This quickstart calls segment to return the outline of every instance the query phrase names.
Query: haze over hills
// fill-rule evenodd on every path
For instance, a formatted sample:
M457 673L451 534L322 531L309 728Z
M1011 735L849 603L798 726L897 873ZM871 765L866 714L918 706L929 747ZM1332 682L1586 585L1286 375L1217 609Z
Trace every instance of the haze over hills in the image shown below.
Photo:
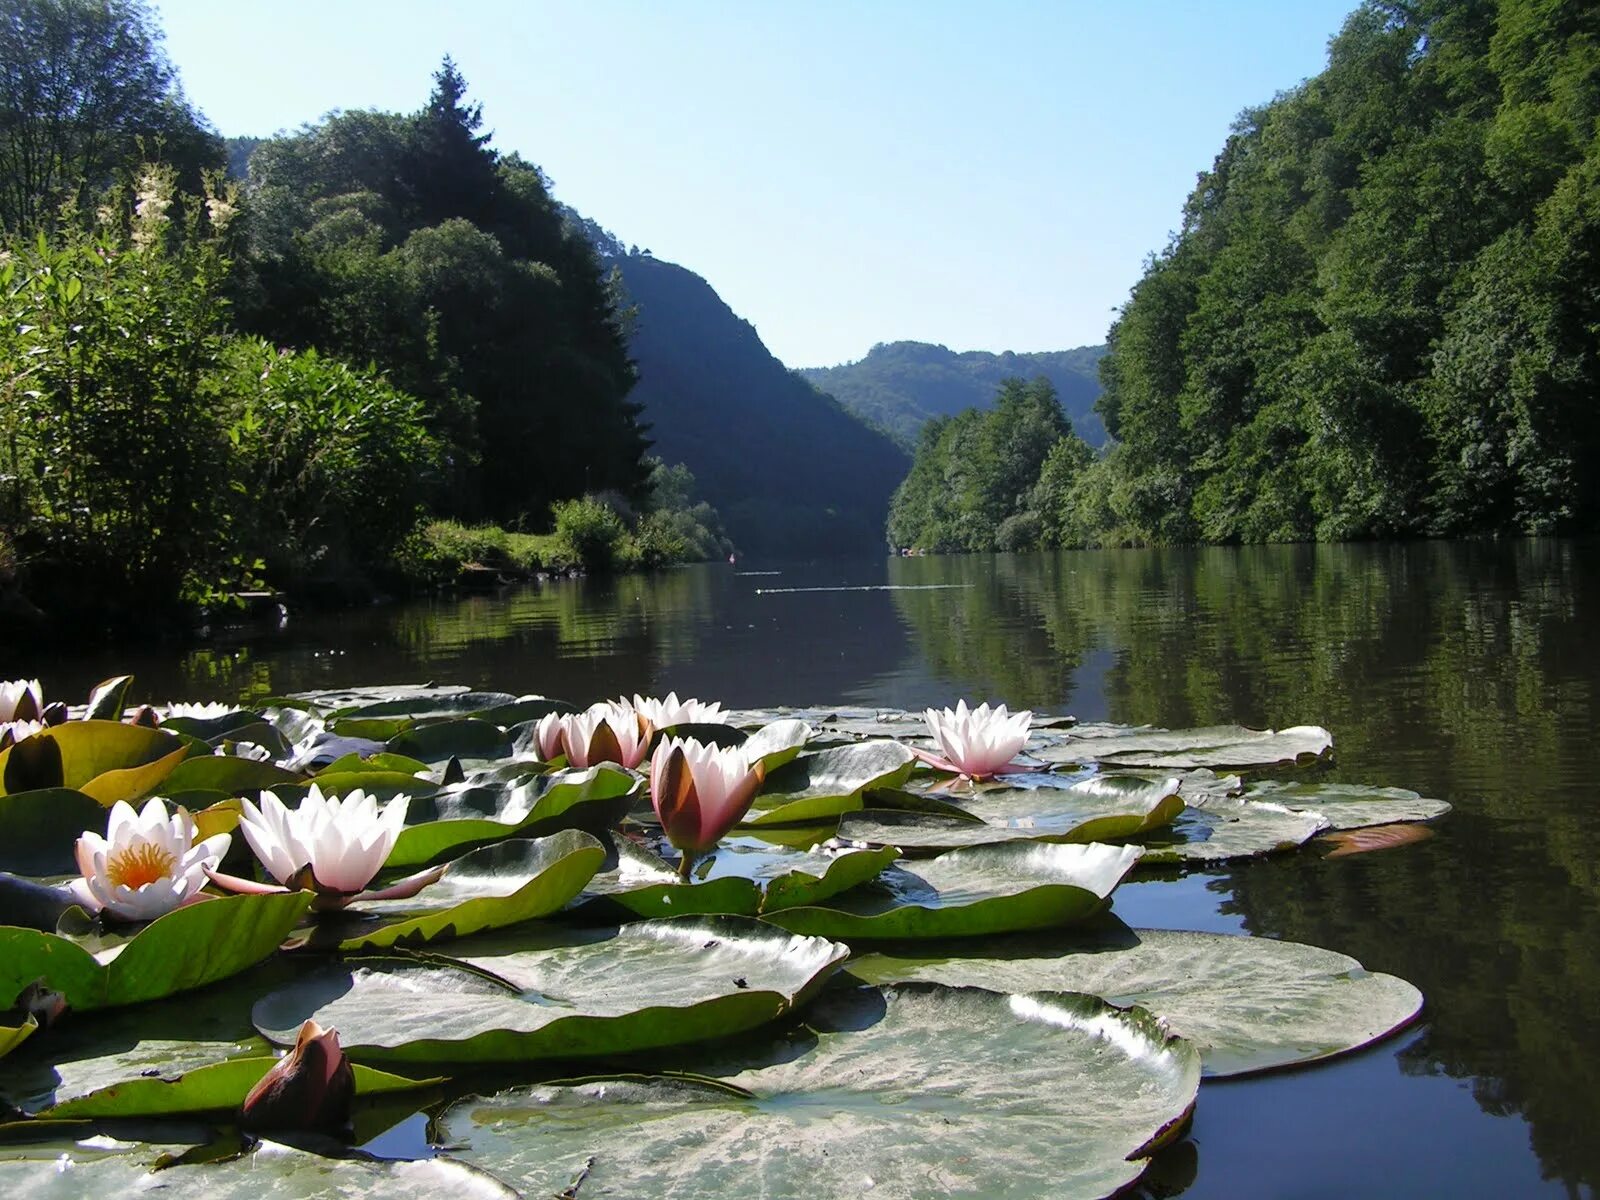
M904 447L913 448L923 423L935 416L949 416L969 408L991 408L1001 381L1013 377L1050 379L1075 430L1094 447L1104 445L1107 435L1093 406L1100 393L1097 364L1106 351L1105 346L1088 346L1064 351L1027 353L955 352L941 345L910 341L875 344L863 360L831 367L800 368L798 373L865 420L885 430Z
M628 344L640 378L629 399L643 406L654 453L669 463L682 462L695 474L700 495L718 509L732 539L745 551L813 554L881 548L890 497L910 466L901 447L787 368L766 349L752 325L735 314L704 279L686 268L629 250L590 222L582 222L605 262L618 266L633 314Z

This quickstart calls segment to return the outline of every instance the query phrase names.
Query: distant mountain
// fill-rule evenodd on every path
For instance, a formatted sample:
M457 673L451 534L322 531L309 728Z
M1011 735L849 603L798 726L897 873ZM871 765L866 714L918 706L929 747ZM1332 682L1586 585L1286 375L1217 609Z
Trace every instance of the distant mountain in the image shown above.
M800 369L798 373L868 422L885 430L904 447L914 447L921 426L933 416L954 414L968 408L991 408L1000 382L1009 377L1033 378L1042 375L1054 383L1064 410L1078 433L1093 446L1104 445L1106 432L1093 406L1099 395L1098 364L1107 349L1101 345L1062 351L1029 353L954 352L941 345L909 341L875 344L864 359L838 366Z
M899 446L788 369L765 348L752 325L735 314L704 279L685 268L625 248L588 222L584 223L604 258L618 266L634 312L629 348L641 378L629 399L642 405L654 452L668 463L683 462L695 475L701 496L717 508L733 540L744 550L768 553L821 554L881 548L890 497L909 469L909 458Z

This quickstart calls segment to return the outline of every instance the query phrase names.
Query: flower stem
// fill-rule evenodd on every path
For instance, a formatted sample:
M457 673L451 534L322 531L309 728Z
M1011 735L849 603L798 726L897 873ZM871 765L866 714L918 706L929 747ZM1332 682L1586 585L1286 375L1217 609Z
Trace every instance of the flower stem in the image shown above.
M690 882L690 876L694 861L694 855L687 850L682 852L678 868L678 873L680 880L686 883Z

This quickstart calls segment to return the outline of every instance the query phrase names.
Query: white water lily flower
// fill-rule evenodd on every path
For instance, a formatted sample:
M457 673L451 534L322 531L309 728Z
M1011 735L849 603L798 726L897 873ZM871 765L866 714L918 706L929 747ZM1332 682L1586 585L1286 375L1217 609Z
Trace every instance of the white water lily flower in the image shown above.
M1006 768L1026 744L1033 712L1026 710L1011 715L1003 703L992 709L987 703L970 710L962 699L954 710L924 710L927 724L946 761L942 764L976 780L990 777Z
M723 722L725 718L720 702L705 702L691 698L680 701L673 691L664 699L648 698L635 694L630 707L648 723L652 731L687 723L706 724ZM623 700L616 703L627 705L629 701Z
M15 742L19 742L46 728L43 723L35 720L21 720L17 721L0 722L0 750Z
M187 702L177 702L169 704L159 711L163 719L178 717L202 720L209 720L241 711L240 706L218 702L193 703Z
M548 762L565 753L562 738L563 730L562 717L567 714L552 712L539 719L535 727L534 735L539 757L542 761Z
M214 868L230 847L231 835L223 833L196 842L197 828L190 814L180 805L170 816L163 799L151 799L137 814L130 804L119 800L111 810L105 837L86 830L76 844L76 859L83 877L68 886L74 900L90 911L104 910L129 921L151 920L173 910L197 894L207 882L206 868Z
M0 723L37 720L44 709L41 684L38 679L24 680L0 681Z
M360 893L383 866L403 829L410 797L398 795L379 811L377 798L357 788L342 799L324 795L314 782L298 809L288 809L271 790L261 792L259 807L244 799L239 828L269 874L287 886L309 865L316 890L343 895Z

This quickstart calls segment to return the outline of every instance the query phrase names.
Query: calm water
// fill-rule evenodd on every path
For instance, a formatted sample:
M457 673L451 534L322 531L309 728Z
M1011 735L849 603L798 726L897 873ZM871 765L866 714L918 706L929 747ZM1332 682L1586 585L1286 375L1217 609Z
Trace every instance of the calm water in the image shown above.
M1253 548L705 567L619 582L583 582L292 622L280 632L222 634L208 647L7 663L0 677L40 673L51 695L75 697L104 675L134 670L141 699L227 699L321 686L436 680L581 700L669 688L738 705L835 702L912 708L980 696L1108 720L1169 725L1322 723L1335 733L1337 758L1326 777L1410 787L1457 805L1432 841L1393 852L1326 861L1309 852L1167 884L1134 884L1119 891L1115 908L1130 923L1245 931L1327 946L1414 981L1429 997L1425 1022L1374 1049L1326 1066L1203 1088L1191 1139L1163 1158L1154 1194L1217 1197L1593 1195L1600 1173L1600 882L1593 818L1600 689L1600 546L1545 540L1505 544Z

